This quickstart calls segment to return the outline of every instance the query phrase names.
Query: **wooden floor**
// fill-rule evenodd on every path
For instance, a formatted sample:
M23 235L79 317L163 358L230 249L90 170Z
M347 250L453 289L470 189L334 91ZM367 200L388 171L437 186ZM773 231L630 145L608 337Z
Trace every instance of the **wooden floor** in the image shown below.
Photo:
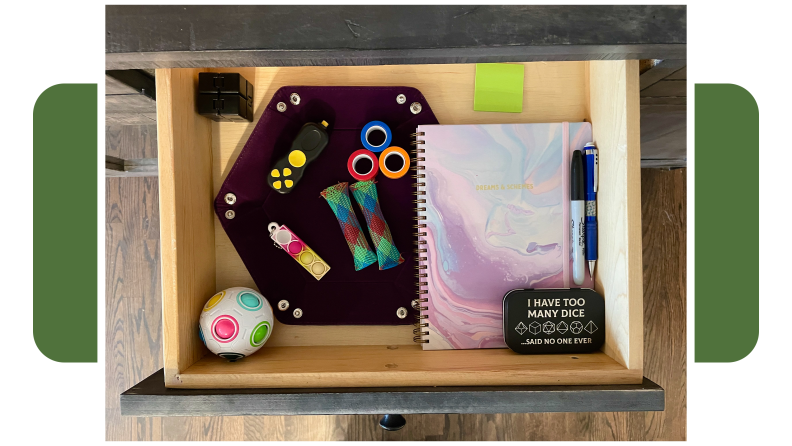
M632 413L514 414L482 415L407 415L407 427L400 431L387 433L377 426L379 416L207 417L137 418L120 416L118 394L162 367L162 325L159 257L160 252L157 178L107 178L106 297L106 439L111 440L686 440L686 169L667 171L644 169L642 175L643 259L644 263L645 375L666 389L666 410L662 412ZM108 130L108 138L122 138L119 133Z

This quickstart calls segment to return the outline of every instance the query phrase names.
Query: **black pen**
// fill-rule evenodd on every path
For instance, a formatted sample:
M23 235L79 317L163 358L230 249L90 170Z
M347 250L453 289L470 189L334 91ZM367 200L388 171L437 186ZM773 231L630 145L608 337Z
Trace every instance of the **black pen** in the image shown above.
M583 163L583 157L580 149L573 152L571 167L571 204L570 208L571 222L571 229L573 256L573 280L576 285L582 285L585 278L585 175Z

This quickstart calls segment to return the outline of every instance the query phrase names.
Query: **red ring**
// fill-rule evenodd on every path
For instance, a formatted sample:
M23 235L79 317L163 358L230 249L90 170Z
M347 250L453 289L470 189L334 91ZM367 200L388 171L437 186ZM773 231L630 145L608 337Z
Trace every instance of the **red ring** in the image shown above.
M379 171L378 161L376 155L372 152L366 149L361 149L352 153L349 158L347 164L348 170L351 176L359 181L365 181L373 179ZM353 163L355 159L362 156L368 157L371 161L373 166L371 171L364 175L354 172Z

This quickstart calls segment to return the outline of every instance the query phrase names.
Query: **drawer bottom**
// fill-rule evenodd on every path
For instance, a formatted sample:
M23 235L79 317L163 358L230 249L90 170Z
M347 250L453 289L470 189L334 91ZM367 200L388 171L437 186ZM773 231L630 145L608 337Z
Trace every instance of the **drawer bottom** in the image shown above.
M423 351L418 344L405 345L364 345L267 347L243 360L232 363L218 356L208 354L174 376L168 376L167 386L183 388L297 388L459 386L576 385L641 384L642 370L628 369L603 352L569 355L564 354L518 355L507 349L486 349Z

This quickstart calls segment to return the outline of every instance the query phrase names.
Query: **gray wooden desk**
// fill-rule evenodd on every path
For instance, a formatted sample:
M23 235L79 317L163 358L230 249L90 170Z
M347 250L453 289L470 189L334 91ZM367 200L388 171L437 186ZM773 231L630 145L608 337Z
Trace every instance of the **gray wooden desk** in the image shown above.
M106 69L143 69L175 67L349 65L615 59L667 59L682 60L686 58L686 8L682 6L608 6L596 7L552 6L379 6L285 6L106 6ZM186 415L400 413L492 413L594 411L658 411L664 409L664 390L646 378L640 386L605 386L363 389L235 390L165 390L160 371L123 393L120 401L122 414L141 416Z
M106 69L244 66L377 65L616 59L686 59L686 6L125 6L111 5L106 7Z

